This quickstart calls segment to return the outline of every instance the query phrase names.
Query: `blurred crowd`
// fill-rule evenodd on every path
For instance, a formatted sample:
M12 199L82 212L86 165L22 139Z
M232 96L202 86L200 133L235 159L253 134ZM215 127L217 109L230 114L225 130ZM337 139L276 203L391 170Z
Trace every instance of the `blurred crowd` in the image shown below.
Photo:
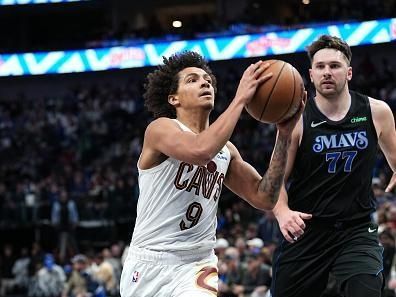
M115 243L111 247L96 251L90 250L84 254L80 253L76 254L63 264L61 264L54 254L45 252L38 243L33 243L30 250L26 247L22 248L19 254L16 254L11 245L4 246L2 253L2 275L0 291L0 296L58 297L115 297L119 296L118 285L122 269L121 258L124 245L121 243Z
M0 6L0 28L3 38L0 48L1 53L25 52L130 45L157 41L186 39L273 31L310 26L331 22L361 21L395 17L396 0L383 1L379 0L298 0L271 1L261 0L225 0L179 1L175 0L161 1L150 0L140 3L134 1L121 0L117 1L85 1L68 5L38 5L14 7ZM171 25L175 19L183 23L180 27Z
M16 230L24 226L34 226L32 233L37 231L45 223L58 235L53 244L43 248L40 241L44 236L35 237L34 244L21 245L18 240L5 242L12 237L1 236L2 247L0 257L0 296L59 297L118 296L118 286L123 258L127 252L129 237L114 238L104 247L82 245L79 227L97 222L116 223L124 220L132 230L135 216L138 193L136 164L141 148L144 130L152 118L144 111L142 95L143 82L135 78L130 82L114 85L102 83L89 87L77 87L58 98L34 98L27 95L11 100L0 98L0 229L2 233ZM255 297L266 296L271 280L271 266L272 252L279 242L280 235L276 221L271 212L264 213L254 209L230 192L224 189L218 212L218 238L216 249L219 260L220 296ZM389 296L395 296L396 284L396 272L394 263L396 226L396 198L394 193L385 193L384 189L391 173L382 155L378 154L377 164L373 174L373 190L379 207L373 218L378 222L381 242L384 247L384 268ZM386 101L396 112L395 68L386 56L380 57L381 64L368 55L363 54L354 56L354 77L351 88ZM244 158L263 173L267 167L275 139L275 126L261 124L251 118L247 113L243 113L232 138ZM234 94L243 68L242 63L231 62L211 65L218 78L219 89L212 118L216 118L225 108ZM331 279L325 296L339 297ZM103 232L101 228L94 230L93 238Z
M347 21L361 21L395 17L396 1L392 0L384 2L380 0L348 0L340 1L336 0L316 1L280 1L276 3L263 0L251 0L241 1L217 0L212 9L205 12L195 6L189 10L188 14L173 15L174 19L182 21L183 26L177 28L170 26L170 22L164 23L159 9L155 6L152 10L138 12L134 18L126 19L119 22L114 22L114 26L107 26L99 39L89 41L85 46L109 46L119 44L132 44L137 42L154 41L158 39L172 40L219 36L274 31L333 22L338 20ZM198 13L193 13L194 8Z

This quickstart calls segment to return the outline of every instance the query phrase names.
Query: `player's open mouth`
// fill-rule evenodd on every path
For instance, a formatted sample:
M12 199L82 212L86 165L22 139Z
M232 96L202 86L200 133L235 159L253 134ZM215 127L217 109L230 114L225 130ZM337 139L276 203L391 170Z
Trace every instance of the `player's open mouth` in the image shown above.
M212 96L212 93L210 91L207 91L203 92L199 95L200 97L205 96Z

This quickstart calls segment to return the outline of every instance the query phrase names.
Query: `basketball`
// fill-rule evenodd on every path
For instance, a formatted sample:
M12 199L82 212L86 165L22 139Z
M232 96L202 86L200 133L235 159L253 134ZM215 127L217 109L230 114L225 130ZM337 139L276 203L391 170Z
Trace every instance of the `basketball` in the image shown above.
M297 112L304 95L304 86L302 78L299 72L290 64L281 60L268 60L261 64L263 65L267 63L270 64L269 68L264 71L262 75L272 72L273 76L257 88L256 92L251 101L246 106L247 112L254 118L259 121L266 123L278 123L286 120L292 117Z

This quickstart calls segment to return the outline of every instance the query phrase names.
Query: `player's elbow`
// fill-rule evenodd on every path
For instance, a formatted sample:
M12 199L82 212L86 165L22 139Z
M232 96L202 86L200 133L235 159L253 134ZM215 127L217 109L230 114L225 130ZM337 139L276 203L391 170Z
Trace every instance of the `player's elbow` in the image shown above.
M251 200L251 203L256 209L264 211L272 211L276 204L277 199L274 199L268 195L260 195L254 199Z
M195 148L192 154L195 161L196 165L204 166L208 164L214 157L214 154L208 149L202 146L199 146Z

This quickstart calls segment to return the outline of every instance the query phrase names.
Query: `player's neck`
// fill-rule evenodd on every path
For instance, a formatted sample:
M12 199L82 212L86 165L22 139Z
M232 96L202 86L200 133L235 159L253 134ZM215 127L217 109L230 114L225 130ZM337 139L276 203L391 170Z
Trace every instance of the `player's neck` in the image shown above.
M315 99L316 104L319 110L331 120L338 121L344 118L348 112L350 108L351 102L351 97L348 89L346 87L343 92L337 96L331 97L327 97L322 95L317 92Z
M209 112L197 112L189 111L188 113L186 112L178 112L177 115L177 119L195 133L199 133L206 129L209 125Z

